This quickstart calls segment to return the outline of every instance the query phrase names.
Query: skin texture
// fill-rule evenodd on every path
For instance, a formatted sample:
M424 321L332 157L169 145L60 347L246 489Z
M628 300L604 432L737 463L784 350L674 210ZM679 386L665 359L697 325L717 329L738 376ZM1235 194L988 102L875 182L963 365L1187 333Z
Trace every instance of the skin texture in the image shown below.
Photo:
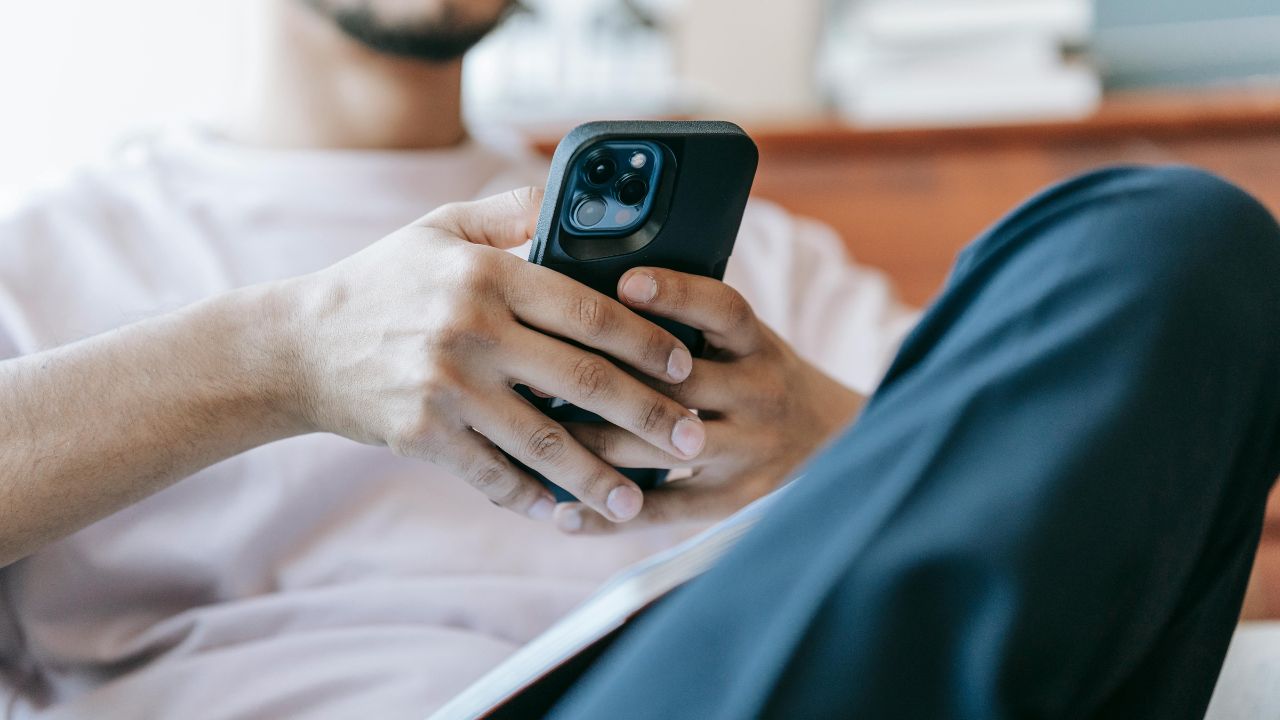
M275 439L326 431L444 465L502 507L582 533L723 515L775 487L808 454L855 415L862 399L807 365L756 319L740 296L719 282L650 269L635 271L653 280L654 297L630 305L704 328L716 354L696 362L674 338L617 301L502 251L530 237L541 191L526 189L478 202L447 205L322 272L239 290L63 347L0 363L0 567L216 462ZM465 138L459 108L460 62L429 63L374 53L298 0L263 1L254 76L227 124L229 135L242 142L275 147L419 149L450 146ZM510 389L519 382L568 400L615 423L614 429L559 427L534 410ZM696 475L645 497L609 465L692 466ZM555 510L545 489L514 468L498 450L503 449L580 497L584 502ZM448 2L370 2L380 12L429 18ZM454 3L472 13L487 9L495 19L507 3ZM587 354L564 338L600 352Z
M698 408L706 422L707 439L703 452L694 459L679 458L647 444L619 427L579 424L570 429L586 447L616 466L691 469L692 476L647 492L643 509L635 519L618 525L579 503L568 503L557 508L556 525L565 532L599 534L680 521L705 521L721 518L772 490L859 412L865 400L799 357L780 337L757 319L745 299L729 286L715 280L657 268L636 268L620 279L618 296L627 306L702 329L710 349L705 359L696 359L689 379L679 384L653 384L665 393L691 407Z
M369 443L385 444L401 455L438 461L500 505L541 520L550 518L554 505L547 490L506 461L499 447L545 475L566 481L587 504L614 520L630 519L642 505L640 490L517 395L512 386L527 383L589 409L664 450L685 458L697 456L706 437L702 423L693 413L601 357L569 345L562 337L596 349L652 378L668 382L684 381L692 365L689 351L672 336L611 299L565 277L498 249L524 243L536 219L541 193L530 188L480 202L447 206L319 275L303 290L307 339L301 350L307 416L314 426Z
M6 564L223 458L276 439L309 432L331 432L445 466L498 505L542 521L552 518L554 505L545 488L510 464L498 447L548 476L584 501L558 511L564 530L597 532L635 518L634 525L719 516L772 489L796 464L856 412L860 399L802 361L754 317L743 298L721 282L657 269L637 269L622 280L628 303L705 329L715 357L694 361L677 339L609 297L501 250L525 242L535 221L541 192L532 187L476 202L448 205L320 273L244 289L78 343L0 363L0 438L0 564ZM564 429L540 414L513 391L515 384L530 384L599 414L613 426ZM609 464L696 468L695 477L655 493L648 513L640 491ZM565 341L573 340L618 360L616 364ZM705 408L707 424L684 406Z
M299 0L258 0L252 5L256 21L251 25L246 75L236 85L243 90L228 102L227 116L220 121L227 136L243 144L275 148L371 149L383 150L440 148L456 145L467 138L461 115L461 59L432 63L378 52L345 35L334 21ZM391 23L400 18L415 21L431 18L432 9L446 5L471 6L462 0L398 3L385 1L372 3ZM495 21L506 3L476 3L476 9L487 8Z
M535 219L540 193L528 188L482 201L445 206L350 258L317 274L250 288L71 345L0 363L0 438L0 562L5 564L220 459L276 439L309 432L332 432L446 466L497 504L538 519L550 519L554 505L546 489L510 465L497 446L559 481L604 516L623 521L638 513L643 499L635 486L516 395L511 385L529 382L588 408L679 457L696 457L705 439L702 423L693 413L612 364L559 338L575 339L665 383L683 381L692 366L688 351L676 339L612 299L498 249L524 242Z
M172 482L233 454L303 431L302 419L289 411L287 376L291 351L271 330L288 323L285 305L276 288L260 287L238 291L173 313L49 351L0 362L0 506L0 566L14 562L37 548L164 488Z

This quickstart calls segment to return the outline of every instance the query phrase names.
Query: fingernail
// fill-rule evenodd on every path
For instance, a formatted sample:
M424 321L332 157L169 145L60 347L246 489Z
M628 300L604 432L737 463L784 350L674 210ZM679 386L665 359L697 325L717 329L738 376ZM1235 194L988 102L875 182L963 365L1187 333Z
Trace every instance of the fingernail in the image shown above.
M550 519L554 513L556 503L550 497L542 497L535 502L529 509L527 514L532 519L539 521L546 521Z
M699 420L688 418L683 418L676 423L672 433L672 444L687 458L692 458L698 455L703 448L706 439L704 426Z
M643 502L642 496L639 490L631 486L618 486L609 493L606 502L607 507L617 520L622 521L631 519L638 513Z
M683 382L691 374L693 363L691 355L688 350L683 347L677 347L670 353L667 366L667 370L669 377L678 383Z
M581 530L583 523L583 516L581 508L569 508L562 511L557 520L557 526L561 531L573 533Z
M636 273L628 277L622 286L622 293L629 301L640 303L647 303L653 300L657 293L657 284L654 278L644 273Z

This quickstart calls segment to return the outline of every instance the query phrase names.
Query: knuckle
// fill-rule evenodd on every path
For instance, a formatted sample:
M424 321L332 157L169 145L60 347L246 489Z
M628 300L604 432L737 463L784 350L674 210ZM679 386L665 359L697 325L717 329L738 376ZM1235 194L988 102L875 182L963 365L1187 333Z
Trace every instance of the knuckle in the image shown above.
M414 380L414 388L424 407L424 412L431 409L454 404L459 400L462 393L461 382L450 372L441 367L437 367L434 371L423 371Z
M540 425L527 435L525 446L528 456L538 463L555 463L563 457L567 449L567 441L563 430L556 425Z
M590 338L598 337L608 331L612 324L612 316L602 297L592 294L582 294L576 298L574 312L580 327L585 335Z
M495 503L502 507L506 508L517 509L522 503L524 491L518 482L509 482L504 486L495 492L489 494L488 497Z
M460 288L474 293L488 291L494 288L501 269L500 260L496 254L478 246L468 245L464 249L457 261L454 269L456 281Z
M428 415L424 414L400 424L389 436L386 443L389 449L396 455L402 457L421 459L431 459L436 456L435 439L437 432L437 427Z
M500 504L505 505L514 500L518 494L514 484L509 481L508 469L505 462L496 456L491 456L475 463L469 472L467 480L474 487Z
M740 328L748 324L753 319L754 315L750 305L740 293L730 288L726 294L724 302L724 317L730 328Z
M530 211L537 208L538 204L538 192L536 188L532 186L523 187L511 190L510 193L517 206L526 211Z
M465 323L457 318L451 318L437 326L427 339L428 351L428 357L432 357L435 353L430 351L440 349L449 350L453 348L467 345L470 330Z
M427 339L429 350L440 349L451 351L457 349L470 350L491 347L498 343L498 329L493 319L487 316L474 306L468 305L446 310L444 319L439 322Z
M672 339L665 331L655 328L647 333L642 349L646 361L651 362L655 366L665 370L673 347Z
M612 484L612 473L602 468L598 468L584 475L577 489L580 497L603 498Z
M440 206L428 214L420 221L420 225L447 229L451 229L457 225L459 218L465 210L466 202L452 202Z
M608 368L605 361L595 356L584 356L575 361L571 369L571 379L574 386L582 398L588 399L607 393L611 385Z
M650 399L644 403L637 418L637 427L644 433L655 433L669 421L669 414L666 403L659 399Z

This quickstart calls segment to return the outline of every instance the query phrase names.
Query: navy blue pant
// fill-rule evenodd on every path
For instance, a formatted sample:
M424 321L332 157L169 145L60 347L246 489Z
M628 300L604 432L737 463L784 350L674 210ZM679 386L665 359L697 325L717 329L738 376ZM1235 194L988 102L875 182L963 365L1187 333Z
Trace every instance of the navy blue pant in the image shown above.
M729 556L640 619L579 681L552 714L564 718L1202 718L1236 620L1262 524L1265 497L1280 468L1280 229L1258 202L1220 179L1186 167L1099 171L1052 188L1018 209L963 252L944 291L903 346L882 385L854 426L807 467L807 474Z

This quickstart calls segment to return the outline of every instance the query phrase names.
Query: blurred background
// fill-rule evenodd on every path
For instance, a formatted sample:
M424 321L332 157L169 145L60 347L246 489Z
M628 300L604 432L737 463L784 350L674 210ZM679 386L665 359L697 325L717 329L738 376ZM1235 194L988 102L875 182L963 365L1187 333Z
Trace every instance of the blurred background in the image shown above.
M709 115L773 122L824 117L863 127L937 126L1085 117L1099 108L1103 91L1158 87L1271 85L1280 77L1280 4L1264 0L1170 0L1158 3L1138 0L978 0L528 0L522 0L522 8L469 58L467 76L468 113L476 120L553 128L586 117ZM213 121L245 69L246 0L43 0L5 5L0 31L0 81L6 109L0 187L11 187L46 169L94 152L135 128L183 117Z
M1280 201L1274 178L1280 147L1280 3L1263 0L1106 0L607 0L522 0L521 9L467 58L465 104L472 123L517 126L546 152L567 128L581 120L626 117L715 117L739 121L763 148L758 193L836 226L859 259L887 269L913 303L927 301L945 274L955 249L1036 187L1094 164L1131 161L1189 161L1226 174L1274 204ZM246 0L42 0L5 3L0 24L0 82L4 111L0 135L0 195L13 194L70 165L99 157L132 133L180 121L214 124L246 75L251 26Z

